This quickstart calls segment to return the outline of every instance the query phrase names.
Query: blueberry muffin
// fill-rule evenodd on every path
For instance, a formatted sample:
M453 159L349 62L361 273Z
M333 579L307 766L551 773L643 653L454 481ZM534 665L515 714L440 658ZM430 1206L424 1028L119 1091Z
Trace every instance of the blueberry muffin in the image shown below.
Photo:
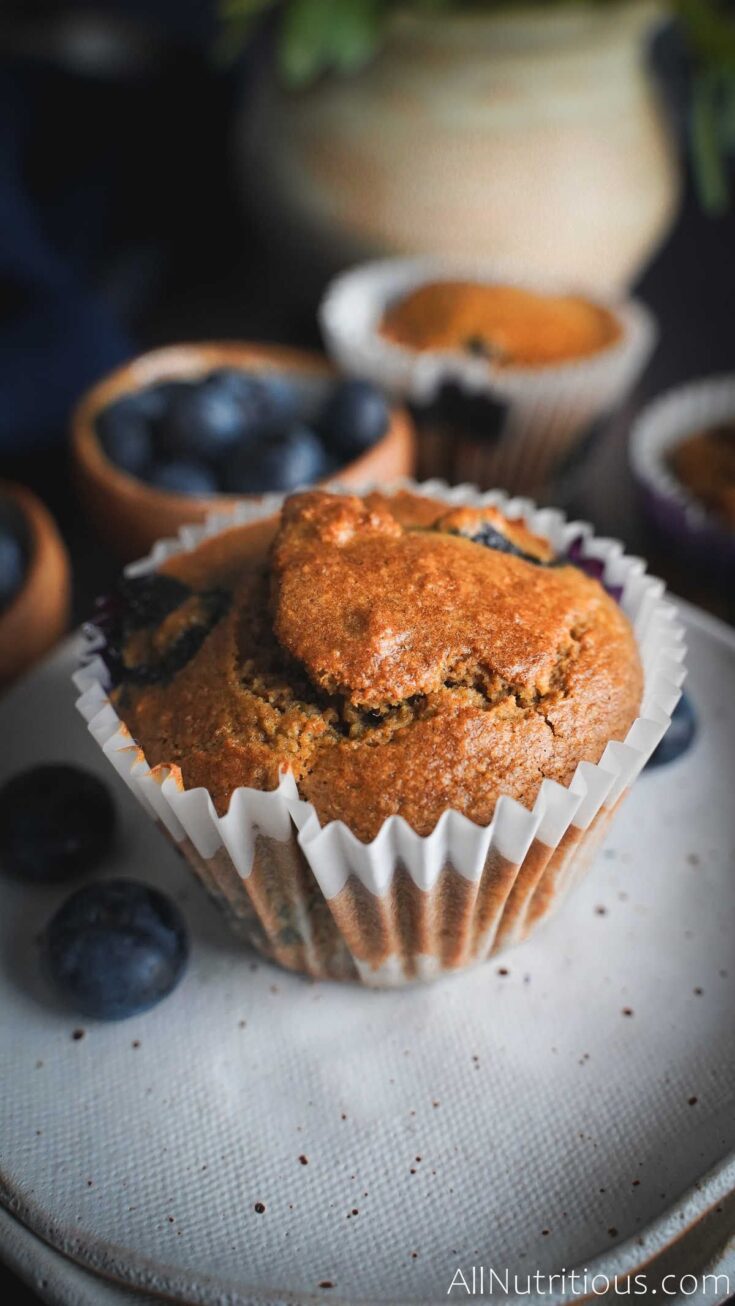
M604 588L604 565L566 530L556 530L561 556L523 521L507 519L497 507L442 502L416 491L353 497L309 490L286 500L279 515L228 528L130 578L101 606L96 623L105 671L96 659L78 675L81 710L102 747L241 934L269 957L296 971L382 986L429 978L473 964L523 937L552 910L590 860L611 816L663 728L636 719L642 692L641 661L632 628L617 602L626 568L616 561L616 587ZM631 745L619 754L607 746L617 738Z
M115 683L111 701L151 765L175 764L187 789L204 787L223 816L237 787L274 790L284 769L293 775L300 797L313 805L321 824L342 820L361 842L374 839L387 817L401 815L418 835L428 835L448 808L483 826L490 822L501 793L531 808L545 777L567 785L581 760L597 763L609 739L623 739L640 708L642 672L630 623L600 583L554 557L548 543L492 508L452 508L412 495L351 497L307 491L286 500L280 521L230 530L170 561L152 575L126 582L107 653Z
M735 529L735 422L726 422L696 432L673 446L669 455L671 469L678 480L689 492L731 529Z
M625 398L647 359L655 341L655 324L645 307L633 300L607 302L567 287L528 279L519 268L510 280L506 269L450 261L398 258L362 264L339 275L328 288L320 308L320 321L329 353L344 371L375 382L395 398L410 404L418 434L418 478L440 478L451 484L467 483L549 502L555 499L554 482L589 431Z

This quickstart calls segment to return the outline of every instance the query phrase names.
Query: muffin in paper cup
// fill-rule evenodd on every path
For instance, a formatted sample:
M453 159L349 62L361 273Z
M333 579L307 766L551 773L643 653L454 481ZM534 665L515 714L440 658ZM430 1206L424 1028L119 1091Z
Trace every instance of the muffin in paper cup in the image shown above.
M735 375L724 375L692 382L668 391L653 401L642 410L631 430L629 452L631 468L642 493L644 510L650 522L666 543L691 565L699 565L705 572L730 576L735 570L735 528L714 512L677 477L671 463L673 452L688 438L726 424L735 426Z
M615 340L600 351L566 361L535 366L520 366L453 350L416 350L386 339L380 329L386 311L414 290L431 283L451 281L510 286L550 296L568 296L571 288L551 278L530 277L507 263L488 264L414 258L398 258L364 263L339 275L329 284L318 313L327 351L344 371L374 382L413 407L419 431L419 473L456 483L467 481L482 487L501 486L512 493L547 498L555 474L589 430L626 398L648 360L657 340L657 327L650 311L634 299L619 301L589 293L589 303L611 313L619 330ZM584 298L584 288L574 291Z
M511 523L520 518L561 557L601 580L629 617L643 670L643 695L638 715L622 741L609 740L597 764L581 761L567 786L545 778L530 808L505 793L498 798L491 821L481 826L455 810L445 810L430 834L419 835L400 814L387 817L370 843L361 841L339 818L322 825L313 804L301 796L292 772L283 770L275 789L236 788L223 815L206 788L186 788L177 765L150 766L111 702L104 633L90 627L85 663L75 676L79 708L93 736L147 813L175 844L192 870L246 941L285 967L313 976L358 980L378 988L427 980L468 967L521 940L552 912L589 866L615 812L668 727L685 676L683 631L661 581L646 575L643 561L625 555L619 542L595 538L587 523L566 522L562 514L495 491L484 495L467 486L407 482L380 490L386 496L404 489L445 509L497 507ZM143 576L233 527L233 519L214 516L206 524L182 531L178 539L161 541L146 559L128 569L128 575ZM238 525L262 522L276 512L282 501L273 497L257 507L244 504L235 511Z

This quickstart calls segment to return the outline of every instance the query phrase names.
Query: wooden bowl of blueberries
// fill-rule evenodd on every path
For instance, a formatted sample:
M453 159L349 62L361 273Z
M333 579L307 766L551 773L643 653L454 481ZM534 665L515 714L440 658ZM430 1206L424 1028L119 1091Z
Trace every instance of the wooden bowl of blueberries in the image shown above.
M358 486L412 475L415 464L415 437L408 413L390 404L379 389L367 382L340 377L321 355L280 346L227 342L184 344L157 349L116 370L87 392L75 411L72 424L73 451L81 497L95 528L125 561L146 553L156 541L245 498L331 481Z
M38 498L25 487L11 482L0 481L0 687L3 687L52 648L65 632L68 625L70 608L70 571L67 553L52 517Z

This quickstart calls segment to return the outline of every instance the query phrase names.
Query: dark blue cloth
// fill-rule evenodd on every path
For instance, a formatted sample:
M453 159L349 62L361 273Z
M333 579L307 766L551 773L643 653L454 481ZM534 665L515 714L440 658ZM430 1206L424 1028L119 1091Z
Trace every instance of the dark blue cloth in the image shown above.
M63 221L51 222L42 192L35 193L29 173L28 149L43 87L37 73L20 68L0 68L0 455L25 453L63 439L71 406L88 385L132 352L131 340L115 312L94 289L90 273L78 249L94 249L94 238L79 242L85 219L94 225L96 209L66 214ZM57 149L60 144L49 122L49 147Z

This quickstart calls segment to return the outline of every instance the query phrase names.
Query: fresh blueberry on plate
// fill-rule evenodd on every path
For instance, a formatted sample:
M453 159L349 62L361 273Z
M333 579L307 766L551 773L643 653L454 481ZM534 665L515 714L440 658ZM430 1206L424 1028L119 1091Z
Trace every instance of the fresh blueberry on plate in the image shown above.
M646 765L650 769L673 762L685 753L693 744L697 731L697 721L695 712L689 696L683 693L673 713L671 724Z
M260 443L243 445L234 452L225 469L225 488L232 493L262 493L270 491L291 491L302 485L308 485L330 474L332 464L320 440L308 427L298 424L284 434Z
M183 974L189 952L186 925L178 907L159 891L134 880L114 879L85 886L70 897L50 921L44 934L44 958L49 976L70 1005L83 1014L103 1020L120 1020L153 1007L173 990Z
M0 866L3 871L26 882L54 882L89 871L102 860L111 845L115 824L115 808L106 786L92 773L69 764L43 764L18 774L0 787Z
M22 586L26 574L30 552L29 531L25 515L17 503L11 497L3 495L0 499L0 613L15 598Z
M150 468L145 476L146 483L156 488L175 493L197 496L214 496L218 491L217 479L213 471L203 463L181 459L173 460L156 462Z
M328 449L345 461L359 457L385 435L390 421L389 406L383 394L372 383L359 379L347 379L336 384L323 412L319 427Z

